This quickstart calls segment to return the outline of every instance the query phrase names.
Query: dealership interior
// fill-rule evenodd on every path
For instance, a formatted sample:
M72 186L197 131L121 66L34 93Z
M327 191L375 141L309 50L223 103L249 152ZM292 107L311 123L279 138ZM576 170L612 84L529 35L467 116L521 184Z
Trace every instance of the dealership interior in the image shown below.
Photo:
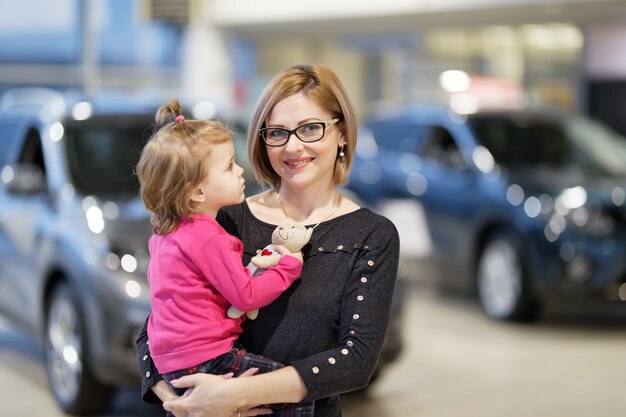
M36 86L64 98L66 120L41 129L43 148L67 139L75 126L92 117L90 102L154 103L175 95L196 118L224 118L234 128L236 160L246 169L246 194L252 193L254 180L245 143L245 129L260 93L277 71L296 63L319 62L335 70L353 101L360 123L352 174L343 195L391 219L400 234L400 259L390 331L396 350L364 390L340 394L344 417L544 417L609 417L625 415L626 285L626 0L452 0L364 2L360 0L293 2L285 0L75 0L0 2L6 13L0 13L0 142L8 143L10 124L2 114L10 108L12 93ZM45 343L7 310L28 305L34 293L21 284L42 270L38 255L23 254L27 239L39 251L51 250L37 243L45 221L25 221L35 210L23 209L30 200L51 208L52 194L45 189L18 195L18 213L9 212L14 164L6 162L16 151L0 144L0 376L0 413L9 416L67 417L50 386ZM142 402L133 342L149 308L146 279L136 265L149 262L145 247L132 254L133 271L123 265L125 245L118 244L101 266L96 255L80 260L115 274L116 294L126 304L111 308L134 324L124 331L124 362L136 379L111 387L111 402L96 415L103 417L165 416L161 406ZM81 197L76 213L98 212L102 228L116 205L66 186L60 195L66 200ZM137 199L131 216L148 218ZM104 246L100 235L88 244ZM52 302L36 297L47 308Z

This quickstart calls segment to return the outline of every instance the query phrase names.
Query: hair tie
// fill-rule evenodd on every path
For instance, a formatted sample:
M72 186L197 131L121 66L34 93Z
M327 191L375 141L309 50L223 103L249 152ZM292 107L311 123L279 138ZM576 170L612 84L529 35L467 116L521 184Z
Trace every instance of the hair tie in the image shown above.
M178 124L179 122L179 124L184 122L185 121L185 117L182 115L177 115L175 119Z

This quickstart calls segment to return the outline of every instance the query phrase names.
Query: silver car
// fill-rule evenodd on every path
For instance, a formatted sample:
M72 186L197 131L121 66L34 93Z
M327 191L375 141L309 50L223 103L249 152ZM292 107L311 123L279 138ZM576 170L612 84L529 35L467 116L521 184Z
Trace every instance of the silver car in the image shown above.
M97 412L107 407L115 386L137 385L138 378L135 357L135 335L149 313L149 300L145 271L148 260L146 242L151 230L148 216L137 196L138 184L132 170L142 145L149 135L153 111L124 109L111 112L88 103L80 103L68 110L65 99L52 91L24 90L17 96L5 97L0 108L0 311L43 343L50 387L60 407L67 412L77 414Z

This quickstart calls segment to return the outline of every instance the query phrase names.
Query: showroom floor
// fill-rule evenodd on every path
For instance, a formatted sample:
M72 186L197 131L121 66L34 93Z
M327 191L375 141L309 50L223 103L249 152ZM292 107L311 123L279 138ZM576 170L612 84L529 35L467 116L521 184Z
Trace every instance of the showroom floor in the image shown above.
M345 395L343 399L345 417L400 417L404 416L451 417L603 417L626 415L626 396L624 392L626 369L626 323L554 314L533 325L515 325L493 322L484 317L473 302L440 294L425 284L414 284L408 295L405 326L405 349L399 361L392 365L366 393ZM47 389L39 349L4 320L0 319L0 414L15 417L38 415L49 417L64 416L56 409ZM161 409L144 406L137 400L137 391L126 391L120 395L114 408L107 416L129 417L155 415Z

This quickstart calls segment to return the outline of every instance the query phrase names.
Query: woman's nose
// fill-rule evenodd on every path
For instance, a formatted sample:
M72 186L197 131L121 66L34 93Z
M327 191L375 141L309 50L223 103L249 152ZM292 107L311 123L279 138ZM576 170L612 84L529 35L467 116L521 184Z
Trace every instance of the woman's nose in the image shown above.
M287 142L285 146L286 150L292 151L298 151L302 149L303 148L303 144L301 140L297 137L295 133L292 133L289 137Z

